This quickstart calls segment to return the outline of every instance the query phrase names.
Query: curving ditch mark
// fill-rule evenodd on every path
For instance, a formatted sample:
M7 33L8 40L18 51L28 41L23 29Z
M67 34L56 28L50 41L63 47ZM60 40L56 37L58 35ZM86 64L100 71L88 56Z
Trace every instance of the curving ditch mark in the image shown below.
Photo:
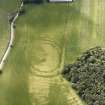
M46 40L41 40L37 42L40 43L41 48L43 48L43 51L44 55L42 56L38 55L36 56L40 56L41 62L38 64L32 64L31 71L34 75L41 77L52 77L58 75L57 69L60 67L61 60L60 55L61 57L61 52L59 46L58 47L54 41Z
M52 40L54 39L46 38L40 38L42 39L38 40L38 44L39 42L41 47L43 49L42 56L41 56L39 51L38 53L40 54L36 56L42 57L41 58L40 57L41 61L39 64L37 64L33 63L31 69L31 73L29 75L29 92L32 97L31 98L32 105L48 105L48 100L50 88L51 79L53 79L53 78L58 76L58 72L60 67L61 67L61 63L62 59L61 60L62 52L62 51L58 44L54 41ZM45 60L42 60L43 59Z

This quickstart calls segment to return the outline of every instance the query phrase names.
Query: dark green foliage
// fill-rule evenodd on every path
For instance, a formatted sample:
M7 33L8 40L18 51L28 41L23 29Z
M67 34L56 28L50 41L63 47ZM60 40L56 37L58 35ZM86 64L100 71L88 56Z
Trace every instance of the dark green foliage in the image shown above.
M87 103L89 104L87 105L105 105L105 50L104 50L100 47L96 47L94 48L93 48L84 52L82 56L76 60L76 62L72 64L65 66L63 71L62 73L65 78L69 81L72 82L72 86L77 92L80 97Z
M2 74L2 71L0 69L0 74Z
M24 4L34 3L37 4L43 3L43 0L22 0Z
M24 8L23 8L19 11L19 15L24 15L25 13L26 12Z

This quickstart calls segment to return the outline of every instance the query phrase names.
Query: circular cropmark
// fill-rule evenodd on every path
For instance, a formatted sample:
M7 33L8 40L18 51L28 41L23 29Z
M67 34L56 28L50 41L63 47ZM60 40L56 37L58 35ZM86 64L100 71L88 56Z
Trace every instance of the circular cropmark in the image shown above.
M61 50L59 46L52 40L47 39L49 38L45 39L44 38L38 41L39 44L40 42L40 49L42 49L41 52L39 50L38 53L36 55L40 61L32 66L31 68L32 72L33 73L38 76L43 77L52 77L57 75L58 74L58 70L56 70L60 67L61 61Z

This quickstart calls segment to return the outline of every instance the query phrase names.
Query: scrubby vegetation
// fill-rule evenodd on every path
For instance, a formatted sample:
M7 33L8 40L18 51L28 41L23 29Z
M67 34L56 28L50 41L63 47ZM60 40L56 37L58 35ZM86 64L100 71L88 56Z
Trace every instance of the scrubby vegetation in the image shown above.
M26 12L24 8L22 8L19 12L19 14L20 16L25 14Z
M16 15L18 11L14 11L10 13L9 13L8 17L9 23L11 23Z
M100 47L97 47L90 49L83 53L83 55L79 58L77 59L75 63L71 64L65 66L63 71L62 73L65 78L72 83L72 87L76 90L77 90L77 92L82 99L89 105L105 105L105 50Z

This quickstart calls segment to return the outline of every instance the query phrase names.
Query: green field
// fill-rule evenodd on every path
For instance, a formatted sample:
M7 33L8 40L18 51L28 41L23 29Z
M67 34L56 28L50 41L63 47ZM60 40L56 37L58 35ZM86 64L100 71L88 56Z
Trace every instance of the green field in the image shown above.
M73 11L73 14L70 18L69 21L72 22L71 29L71 35L69 35L68 42L67 41L66 55L65 53L66 57L66 63L68 63L73 62L76 58L77 57L82 53L80 52L83 52L88 49L92 47L99 46L100 46L104 47L105 35L104 36L105 31L104 33L105 29L104 31L105 25L105 6L104 8L105 1L103 0L91 0L93 1L89 0L88 1L86 0L78 0L81 1L80 8L80 10L77 9L77 10L79 14L78 19L77 18L77 13L76 15ZM75 19L74 17L72 19L72 16L74 16L75 15Z
M63 78L60 73L64 65L73 62L81 53L87 49L95 46L100 45L104 48L105 35L104 37L105 9L105 0L78 0L72 3L46 3L38 5L32 5L32 4L24 6L26 12L23 16L19 17L18 21L16 23L16 27L14 47L13 47L5 65L3 74L0 77L0 105L85 105L77 95L75 91L71 88L69 83L65 80ZM1 36L5 38L7 43L8 37L8 33L6 37L4 34ZM12 2L13 0L11 1L10 5L15 6L16 4ZM5 29L8 30L7 23L5 23L7 28ZM8 7L11 7L7 2ZM4 46L3 42L0 42ZM7 8L7 6L2 8ZM1 45L0 48L1 50Z
M12 12L10 11L15 11L17 8L19 4L17 1L19 0L8 0L10 1L6 0L0 0L0 58L2 56L7 45L8 41L8 40L10 36L9 33L10 35L10 29L8 19L8 14Z

